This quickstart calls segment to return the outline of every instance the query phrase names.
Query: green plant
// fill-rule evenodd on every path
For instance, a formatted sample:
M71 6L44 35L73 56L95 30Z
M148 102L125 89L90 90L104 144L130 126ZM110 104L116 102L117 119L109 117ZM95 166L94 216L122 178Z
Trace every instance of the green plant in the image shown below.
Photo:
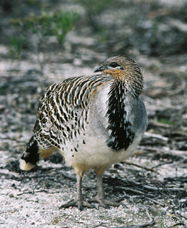
M162 118L157 120L159 121L157 122L165 124L172 125L175 123L171 121L168 119Z
M11 21L12 25L16 28L17 34L16 38L11 38L10 40L11 50L15 50L11 52L14 52L20 54L24 47L28 47L33 48L34 42L36 46L36 42L37 44L37 49L40 49L45 46L43 45L48 43L50 37L55 37L59 45L62 46L63 44L64 39L67 33L72 29L76 22L78 18L79 17L77 13L71 12L57 11L59 12L52 13L48 13L44 12L39 15L27 16L29 17L22 18L18 18L14 19ZM33 36L35 36L35 39L33 39Z
M22 50L26 45L26 41L24 37L22 36L18 37L11 37L10 40L10 47L9 51L11 56L18 57L21 55Z

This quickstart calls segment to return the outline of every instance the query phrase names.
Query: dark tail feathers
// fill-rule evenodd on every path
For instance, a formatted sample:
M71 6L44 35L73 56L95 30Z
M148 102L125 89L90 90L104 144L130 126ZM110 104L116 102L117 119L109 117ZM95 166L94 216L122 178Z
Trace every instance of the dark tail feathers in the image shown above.
M33 137L35 136L32 136L26 148L26 150L23 154L20 161L20 168L23 170L29 170L33 168L39 160L39 152L38 154L39 149L38 144L35 138Z

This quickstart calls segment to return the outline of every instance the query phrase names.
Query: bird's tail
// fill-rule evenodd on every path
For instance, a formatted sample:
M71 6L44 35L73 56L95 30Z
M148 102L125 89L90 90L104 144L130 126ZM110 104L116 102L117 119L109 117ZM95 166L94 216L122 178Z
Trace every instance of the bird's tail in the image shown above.
M38 143L34 136L32 136L27 146L25 151L22 156L20 160L20 169L23 170L28 171L34 168L36 164L39 160L39 148Z

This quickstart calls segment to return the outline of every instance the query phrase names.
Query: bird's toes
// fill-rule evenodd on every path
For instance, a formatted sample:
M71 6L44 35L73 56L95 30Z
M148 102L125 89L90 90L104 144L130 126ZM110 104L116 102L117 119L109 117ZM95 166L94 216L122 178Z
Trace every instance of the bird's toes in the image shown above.
M112 206L117 207L121 204L120 203L115 201L104 200L104 204L108 206Z
M99 207L100 206L104 208L109 208L107 207L112 206L117 207L121 204L115 201L105 200L107 199L95 197L95 200L93 200L99 203Z
M73 199L63 204L59 207L59 209L72 207L76 207L81 211L82 211L84 207L89 208L93 208L95 207L88 202L83 200L81 200Z
M83 201L81 200L77 200L77 206L80 211L84 210L83 209Z
M77 200L73 199L71 200L70 200L67 202L63 204L59 207L59 209L72 207L73 206L77 206Z
M89 208L94 208L96 207L87 201L83 201L83 206Z
M96 201L100 204L98 205L104 208L108 208L110 206L107 204L106 203L104 200L98 200Z

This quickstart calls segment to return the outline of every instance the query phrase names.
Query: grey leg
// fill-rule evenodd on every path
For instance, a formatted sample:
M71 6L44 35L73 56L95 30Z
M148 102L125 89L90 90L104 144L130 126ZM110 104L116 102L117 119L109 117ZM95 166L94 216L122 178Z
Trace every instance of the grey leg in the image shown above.
M77 181L76 185L77 187L77 191L76 195L77 193L76 199L73 199L67 202L59 207L60 209L65 208L71 207L73 206L77 206L79 210L83 210L83 206L90 208L92 208L92 205L87 202L83 200L82 191L82 177L84 176L80 175L77 174Z
M78 175L77 176L77 205L79 210L80 210L84 209L81 207L83 207L83 203L82 190L82 176Z
M105 200L104 197L105 197L104 194L103 183L102 179L102 175L97 175L97 194L95 198L96 200L100 205L100 206L104 207L111 206L119 206L119 203L113 201Z
M104 191L103 186L102 175L98 175L97 178L97 194L95 198L96 198L96 199L102 207L106 207L105 203L104 202Z

